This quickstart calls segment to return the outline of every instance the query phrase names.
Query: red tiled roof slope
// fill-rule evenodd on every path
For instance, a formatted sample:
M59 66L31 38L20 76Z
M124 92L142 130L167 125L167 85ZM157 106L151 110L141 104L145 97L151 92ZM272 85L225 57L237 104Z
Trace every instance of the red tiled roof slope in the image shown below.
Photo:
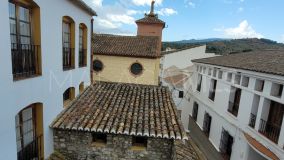
M266 50L262 51L257 51L244 53L234 54L209 58L193 60L193 62L207 64L226 67L246 70L264 73L284 76L284 51L282 50Z
M158 37L150 36L120 36L112 35L98 34L94 34L93 40L94 54L96 55L100 55L121 56L138 57L151 58L155 58L160 57L160 48L158 48L159 44L159 39Z
M188 139L180 120L177 116L177 111L168 88L164 87L141 85L116 83L98 82L98 83L88 87L80 96L73 101L73 103L58 116L51 125L52 128L70 130L75 130L119 134L162 138L173 139Z
M165 26L165 22L159 19L158 16L154 15L154 16L149 15L145 15L145 17L141 19L137 20L136 19L136 23L144 23L159 24L163 24L164 28Z

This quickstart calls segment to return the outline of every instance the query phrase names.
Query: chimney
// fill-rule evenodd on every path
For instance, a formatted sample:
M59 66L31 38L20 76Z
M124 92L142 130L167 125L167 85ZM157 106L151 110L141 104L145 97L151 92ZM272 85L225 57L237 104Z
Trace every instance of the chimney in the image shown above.
M138 25L137 35L140 36L155 36L159 37L160 42L160 46L159 46L161 49L162 33L162 32L165 27L165 22L159 19L157 13L156 15L154 9L155 1L153 0L151 4L151 9L149 14L145 14L145 17L136 21L137 27Z

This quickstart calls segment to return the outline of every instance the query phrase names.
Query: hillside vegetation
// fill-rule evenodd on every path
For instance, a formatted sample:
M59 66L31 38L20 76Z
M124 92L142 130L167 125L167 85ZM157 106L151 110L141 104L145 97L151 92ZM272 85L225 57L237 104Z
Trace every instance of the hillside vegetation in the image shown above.
M185 40L177 42L163 42L163 46L162 49L164 50L169 47L172 49L181 49L191 47L191 46L202 45L206 44L207 45L206 52L209 53L215 53L221 55L231 54L259 50L284 50L284 44L274 41L267 39L262 39L251 38L247 39L234 39L230 40L224 39L217 39L214 41L203 41L195 43L196 42L190 43L192 42L186 43L185 44ZM191 41L193 40L188 40Z

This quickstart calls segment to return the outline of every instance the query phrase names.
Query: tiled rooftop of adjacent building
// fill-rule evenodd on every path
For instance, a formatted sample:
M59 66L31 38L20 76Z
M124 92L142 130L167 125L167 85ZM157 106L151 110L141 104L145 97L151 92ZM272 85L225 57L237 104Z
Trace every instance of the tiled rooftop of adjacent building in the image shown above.
M51 125L52 128L71 130L76 130L97 132L118 134L163 138L172 139L186 139L188 138L182 125L180 120L177 116L177 111L168 88L164 87L143 85L117 83L97 82L97 83L89 87L78 97L73 101L71 105L58 116Z
M280 75L283 76L284 74L284 51L280 50L266 50L262 51L256 51L244 53L234 54L223 56L193 60L193 62L194 62L213 65L227 67L246 70L265 73L270 74Z
M155 58L160 57L160 49L158 48L159 44L159 39L158 37L148 36L119 36L115 35L99 34L94 34L93 42L94 50L94 54L97 55L102 55L119 56L138 57L151 58Z

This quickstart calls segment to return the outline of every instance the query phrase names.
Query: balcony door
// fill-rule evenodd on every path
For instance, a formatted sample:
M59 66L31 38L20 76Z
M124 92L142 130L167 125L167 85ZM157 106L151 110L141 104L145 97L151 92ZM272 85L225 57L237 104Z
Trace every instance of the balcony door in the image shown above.
M284 113L284 105L273 101L271 101L270 111L269 113L268 120L267 122L274 125L278 127L281 127Z
M198 103L194 102L192 114L192 118L196 121L197 121L198 111L199 106Z
M17 154L18 160L26 160L30 159L37 160L43 159L43 131L42 124L43 126L42 113L42 106L39 104L32 104L21 111L17 114L15 119L16 129L17 152Z
M223 129L221 137L220 146L219 148L222 155L224 159L225 160L230 160L231 155L232 151L232 147L233 145L234 139L227 131Z
M209 137L210 133L211 125L212 117L206 112L204 115L203 127L203 131L205 134L205 135Z
M14 79L27 78L35 75L36 74L40 74L40 69L39 64L40 62L38 58L40 57L40 45L39 47L40 42L39 29L40 31L39 24L39 19L35 18L35 17L39 16L39 10L35 11L37 7L31 0L31 4L27 4L23 5L20 3L14 3L10 2L9 5L10 32L11 45L12 61L12 68Z

